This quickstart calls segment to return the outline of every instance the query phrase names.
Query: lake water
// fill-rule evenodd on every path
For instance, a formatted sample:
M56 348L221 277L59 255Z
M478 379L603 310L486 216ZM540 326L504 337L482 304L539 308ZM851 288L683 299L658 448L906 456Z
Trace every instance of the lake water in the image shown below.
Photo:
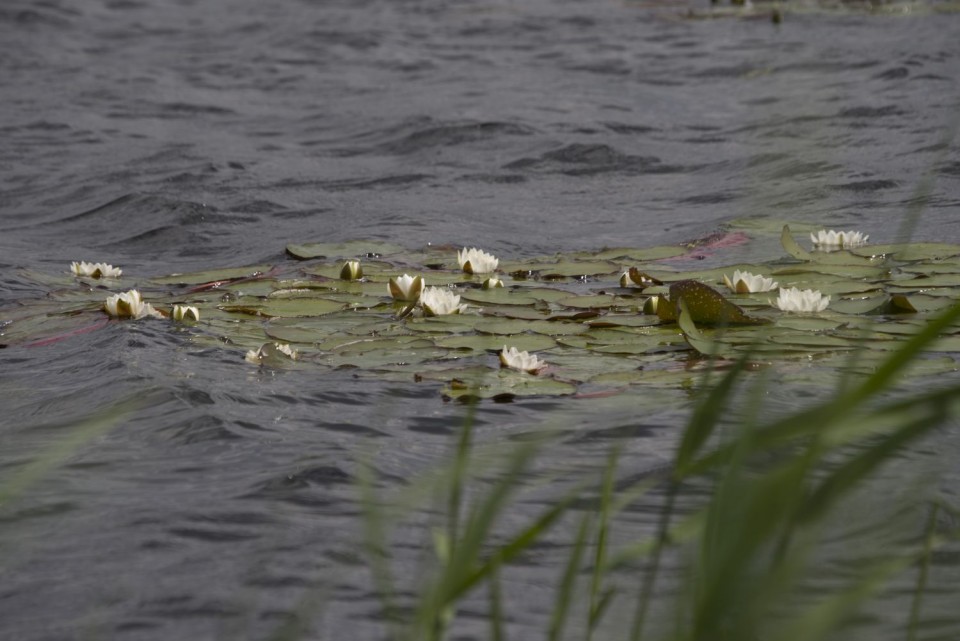
M759 217L865 231L876 243L898 240L919 184L934 179L913 239L960 240L960 152L952 136L960 118L960 16L928 3L887 11L797 9L776 26L761 8L751 17L689 18L686 11L709 12L707 3L570 0L489 1L3 0L0 23L0 305L44 296L46 290L21 270L61 274L72 260L110 261L132 279L218 267L287 262L287 242L377 239L411 247L476 245L508 259L579 249L678 243L716 233L732 220ZM361 551L356 461L370 459L384 491L402 487L444 462L470 409L444 400L434 384L373 381L346 373L259 369L243 361L243 351L198 346L166 324L113 324L44 347L0 349L0 480L12 479L32 461L51 461L19 496L0 507L0 638L28 641L71 639L264 639L291 619L307 620L305 638L384 638L379 604ZM484 446L505 448L548 430L559 436L532 475L516 513L518 524L557 498L546 481L601 467L612 443L623 446L623 475L638 478L667 464L687 410L672 403L659 409L636 393L598 415L580 398L483 404L476 411L477 438ZM572 525L508 579L511 638L540 638L545 627ZM956 498L960 432L954 424L883 471L880 486L895 494L902 478L941 477L940 491ZM932 578L929 638L956 638L960 624L953 605L960 568L954 547ZM866 638L903 638L911 575L854 628ZM115 426L59 455L83 419L133 396L142 406ZM412 590L430 538L409 523L396 532L397 570ZM618 534L624 541L654 527L657 500L630 512ZM461 619L456 638L485 638L482 597ZM799 403L787 389L770 399L781 408Z

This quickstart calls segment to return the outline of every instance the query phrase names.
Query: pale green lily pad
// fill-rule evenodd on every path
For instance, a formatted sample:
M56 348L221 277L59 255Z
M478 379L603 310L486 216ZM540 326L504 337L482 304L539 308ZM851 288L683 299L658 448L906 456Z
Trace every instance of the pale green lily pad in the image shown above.
M475 304L482 305L534 305L538 300L530 295L521 291L508 288L495 288L490 290L476 289L466 290L459 293L463 301L468 301Z
M870 280L881 279L889 275L889 269L881 265L863 265L804 263L805 264L774 268L769 274L776 280L790 276L812 274L820 274L852 279L865 279Z
M574 384L543 376L539 376L508 370L501 370L496 377L486 378L480 385L465 383L445 386L441 392L444 397L452 399L496 399L507 400L513 397L544 396L562 396L575 394L577 389Z
M660 246L649 248L616 248L604 249L598 252L591 254L596 260L617 260L625 262L646 262L667 259L684 255L689 252L686 248L678 246Z
M904 295L898 294L891 297L890 302L897 311L908 312L929 312L944 309L955 303L957 299L946 297L939 297L920 294L910 295Z
M268 273L273 269L272 265L265 264L252 266L209 270L180 274L175 274L150 279L151 283L159 285L197 285L217 282L218 281L225 282L237 279L257 277Z
M834 318L828 318L800 315L783 315L776 320L776 327L810 332L832 330L837 328L844 324L844 321Z
M402 253L406 250L398 245L380 241L351 241L340 243L328 243L318 242L299 244L291 243L286 246L286 251L295 258L304 259L324 258L329 259L361 259L368 256L384 256Z
M918 290L933 288L955 288L960 287L960 273L942 273L940 274L928 276L893 280L890 284L898 287L911 288Z
M318 298L304 298L302 299L281 299L265 301L259 308L260 314L270 317L298 317L319 316L339 311L344 308L344 304L336 301Z
M454 333L458 334L472 331L476 326L484 321L485 317L474 314L452 314L440 316L412 318L408 320L406 326L412 331L421 332Z
M922 260L933 261L960 255L960 245L944 243L909 243L905 244L893 244L869 245L851 250L854 254L865 257L889 255L900 261L918 261Z
M573 261L568 261L553 263L535 263L526 265L527 269L540 273L542 278L548 279L586 277L618 273L620 270L619 265L611 262L594 260L589 262Z
M617 306L622 302L619 298L611 295L601 295L569 296L558 301L558 304L567 307L581 309L605 309Z
M864 297L863 298L851 299L832 299L829 304L829 309L834 312L845 314L867 314L886 313L890 311L890 299L886 294Z
M365 370L371 370L385 368L409 367L411 374L415 373L415 368L428 361L447 358L448 351L434 346L410 345L397 345L383 349L371 349L364 351L346 351L338 352L324 356L322 362L332 367L353 367Z
M657 325L661 322L657 317L638 314L607 314L592 320L585 321L587 325L594 328L613 327L647 327Z
M437 346L448 349L469 350L478 352L501 351L504 346L515 347L519 350L532 352L546 350L556 346L556 341L550 337L540 334L521 334L507 337L496 335L461 335L440 337L435 340Z
M375 282L385 294L387 290L387 283L390 277L400 275L391 263L373 260L360 260L362 279L358 281L346 280L341 278L341 273L345 261L311 266L302 270L304 274L319 276L328 279L332 283L350 283Z

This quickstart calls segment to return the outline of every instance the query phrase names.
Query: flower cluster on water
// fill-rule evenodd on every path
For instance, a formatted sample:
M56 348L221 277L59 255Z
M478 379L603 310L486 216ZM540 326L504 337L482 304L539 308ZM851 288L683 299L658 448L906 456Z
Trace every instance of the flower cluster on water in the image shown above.
M774 303L777 308L783 311L800 313L821 312L827 308L830 300L830 296L824 296L821 292L809 289L801 290L795 287L792 287L788 289L780 288L778 297Z
M155 309L151 304L144 302L140 293L138 290L129 290L129 291L111 296L106 299L103 305L104 311L109 315L116 318L125 318L140 319L145 317L162 318L162 314Z
M74 275L81 277L115 279L120 277L122 273L121 269L105 263L90 263L82 261L80 262L71 262L71 270Z
M743 271L735 270L732 278L728 278L726 274L723 277L724 283L732 292L740 294L770 291L778 287L778 283L769 278Z
M539 373L542 369L546 367L546 363L535 356L526 351L520 351L514 346L508 348L505 344L502 351L499 354L500 363L502 368L508 368L533 374Z
M424 316L436 316L461 313L467 309L466 305L460 304L460 296L453 293L450 289L438 287L429 287L424 289L420 296L420 304L424 312Z
M476 248L464 249L458 252L458 262L462 270L469 274L479 274L490 273L496 270L500 261L491 254Z
M811 233L810 237L815 249L819 249L825 251L835 251L841 249L846 249L860 247L867 243L869 236L857 231L849 231L821 230L816 233Z

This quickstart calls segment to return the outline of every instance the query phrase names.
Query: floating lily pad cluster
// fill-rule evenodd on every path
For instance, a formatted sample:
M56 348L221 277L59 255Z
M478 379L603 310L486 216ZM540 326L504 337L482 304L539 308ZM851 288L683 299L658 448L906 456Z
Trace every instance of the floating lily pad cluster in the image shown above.
M508 398L520 395L560 395L599 393L632 385L676 388L687 385L697 376L690 371L709 362L704 355L729 359L747 351L756 363L813 362L835 368L846 366L850 351L863 350L855 366L866 369L923 327L929 315L960 300L960 244L867 245L834 251L804 250L785 226L780 240L787 255L773 261L691 270L690 246L603 249L516 260L500 258L495 273L467 273L457 261L457 247L430 247L415 251L377 241L288 245L289 262L171 275L137 282L143 300L162 310L169 323L195 343L233 350L253 366L283 368L348 368L367 376L438 382L446 397ZM107 280L63 272L58 274L25 273L50 290L42 300L28 300L0 312L0 344L40 346L116 322L164 322L153 320L112 322L102 309L107 296L131 288L130 276ZM827 308L816 313L787 314L776 307L777 290L738 294L748 287L724 286L737 271L776 281L780 288L810 289L831 297ZM403 274L459 296L459 314L429 315L414 301L395 300L396 284ZM942 335L925 370L933 373L956 370L960 333ZM500 368L504 348L512 355L524 350L537 358L516 369ZM492 277L504 286L489 286Z

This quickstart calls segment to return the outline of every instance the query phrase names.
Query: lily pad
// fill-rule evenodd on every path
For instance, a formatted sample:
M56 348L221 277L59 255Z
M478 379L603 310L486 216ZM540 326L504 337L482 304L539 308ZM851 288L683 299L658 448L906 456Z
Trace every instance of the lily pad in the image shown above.
M319 258L334 259L348 258L352 259L373 258L401 253L405 251L401 246L380 241L352 241L340 243L330 243L318 242L299 244L293 243L286 245L286 251L292 256L302 260Z
M497 375L482 379L478 384L471 384L461 380L444 387L441 392L445 398L462 400L473 399L486 399L509 400L516 397L543 396L562 396L575 394L577 389L574 384L543 376L537 376L510 370L501 370Z
M195 285L219 282L225 283L237 279L258 277L268 273L273 269L272 265L263 264L253 266L219 269L164 276L150 279L150 282L159 285Z
M259 309L261 314L270 317L298 317L319 316L339 311L344 308L344 303L320 298L303 298L301 299L287 299L267 300Z
M907 243L901 244L868 245L851 250L855 255L867 257L879 256L880 257L889 255L900 261L934 261L960 255L960 245L944 243Z
M531 352L549 349L556 346L556 340L541 334L520 334L507 337L496 335L461 335L440 337L434 341L437 346L448 349L469 350L477 352L488 352L501 351L504 345L516 347L518 350Z

